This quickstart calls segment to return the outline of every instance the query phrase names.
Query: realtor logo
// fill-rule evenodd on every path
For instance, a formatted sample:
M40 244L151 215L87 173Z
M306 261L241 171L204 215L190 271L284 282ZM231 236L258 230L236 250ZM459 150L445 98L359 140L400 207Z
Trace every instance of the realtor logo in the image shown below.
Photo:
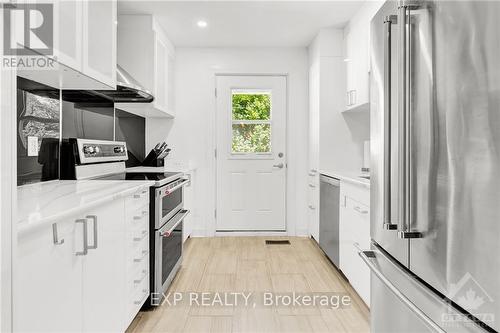
M28 56L53 55L53 4L30 4L25 3L21 4L2 4L4 26L3 41L4 55L9 56Z
M450 285L449 294L450 299L483 323L489 324L495 322L495 314L491 312L491 304L495 301L487 292L474 278L470 273L466 273L457 283ZM459 325L460 326L471 326L475 327L473 320L458 313L452 309L452 306L450 306L447 313L442 313L442 321L447 326Z
M466 273L456 284L450 284L450 299L452 300L469 312L473 313L479 310L481 306L487 303L493 302L492 297L481 286L474 278L470 273Z

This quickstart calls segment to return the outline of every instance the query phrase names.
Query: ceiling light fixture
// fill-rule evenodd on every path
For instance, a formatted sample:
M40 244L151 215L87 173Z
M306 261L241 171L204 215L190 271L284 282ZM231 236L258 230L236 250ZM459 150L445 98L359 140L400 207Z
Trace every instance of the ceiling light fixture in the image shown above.
M197 23L197 26L200 28L205 28L209 25L208 24L207 22L203 20L199 20Z

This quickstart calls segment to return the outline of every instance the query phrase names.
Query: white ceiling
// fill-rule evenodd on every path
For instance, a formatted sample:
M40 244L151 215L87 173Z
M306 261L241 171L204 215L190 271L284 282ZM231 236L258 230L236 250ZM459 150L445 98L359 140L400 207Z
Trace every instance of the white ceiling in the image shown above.
M329 27L342 28L361 5L363 1L350 0L342 1L157 1L142 1L120 0L118 7L119 13L141 13L154 14L172 42L179 47L299 47L308 46L320 28ZM195 23L200 20L208 21L208 28L200 29Z

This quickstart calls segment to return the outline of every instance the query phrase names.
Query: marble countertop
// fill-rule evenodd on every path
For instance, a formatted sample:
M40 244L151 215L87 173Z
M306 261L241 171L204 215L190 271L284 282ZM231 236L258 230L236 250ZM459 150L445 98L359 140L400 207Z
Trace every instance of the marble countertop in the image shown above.
M18 233L22 233L36 229L55 220L79 213L93 207L136 192L142 189L153 185L154 181L130 181L98 180L59 180L20 186L17 191Z
M188 173L195 170L197 168L191 167L177 167L171 166L157 167L137 166L139 167L135 167L127 168L126 170L127 172L136 173L153 173L172 172L177 172Z
M320 170L320 174L321 174L335 178L340 179L340 180L367 187L370 187L370 180L365 178L360 177L360 176L365 175L370 175L361 172L357 173L353 172L344 172L329 170Z

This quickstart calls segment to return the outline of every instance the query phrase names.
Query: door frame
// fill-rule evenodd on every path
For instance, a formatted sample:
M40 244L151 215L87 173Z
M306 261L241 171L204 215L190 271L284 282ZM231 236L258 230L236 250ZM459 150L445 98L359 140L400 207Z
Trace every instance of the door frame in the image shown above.
M289 110L289 77L288 73L236 73L214 73L214 109L212 141L213 170L214 180L214 198L212 206L214 212L212 225L207 230L208 236L280 236L288 235L289 231L288 218L288 154L289 151L288 142ZM285 185L284 189L285 201L284 213L285 225L285 231L217 231L217 213L216 215L218 200L217 194L218 178L217 176L219 164L218 154L216 154L217 144L217 123L218 119L217 100L217 79L220 77L245 77L284 77L285 79L285 142Z

